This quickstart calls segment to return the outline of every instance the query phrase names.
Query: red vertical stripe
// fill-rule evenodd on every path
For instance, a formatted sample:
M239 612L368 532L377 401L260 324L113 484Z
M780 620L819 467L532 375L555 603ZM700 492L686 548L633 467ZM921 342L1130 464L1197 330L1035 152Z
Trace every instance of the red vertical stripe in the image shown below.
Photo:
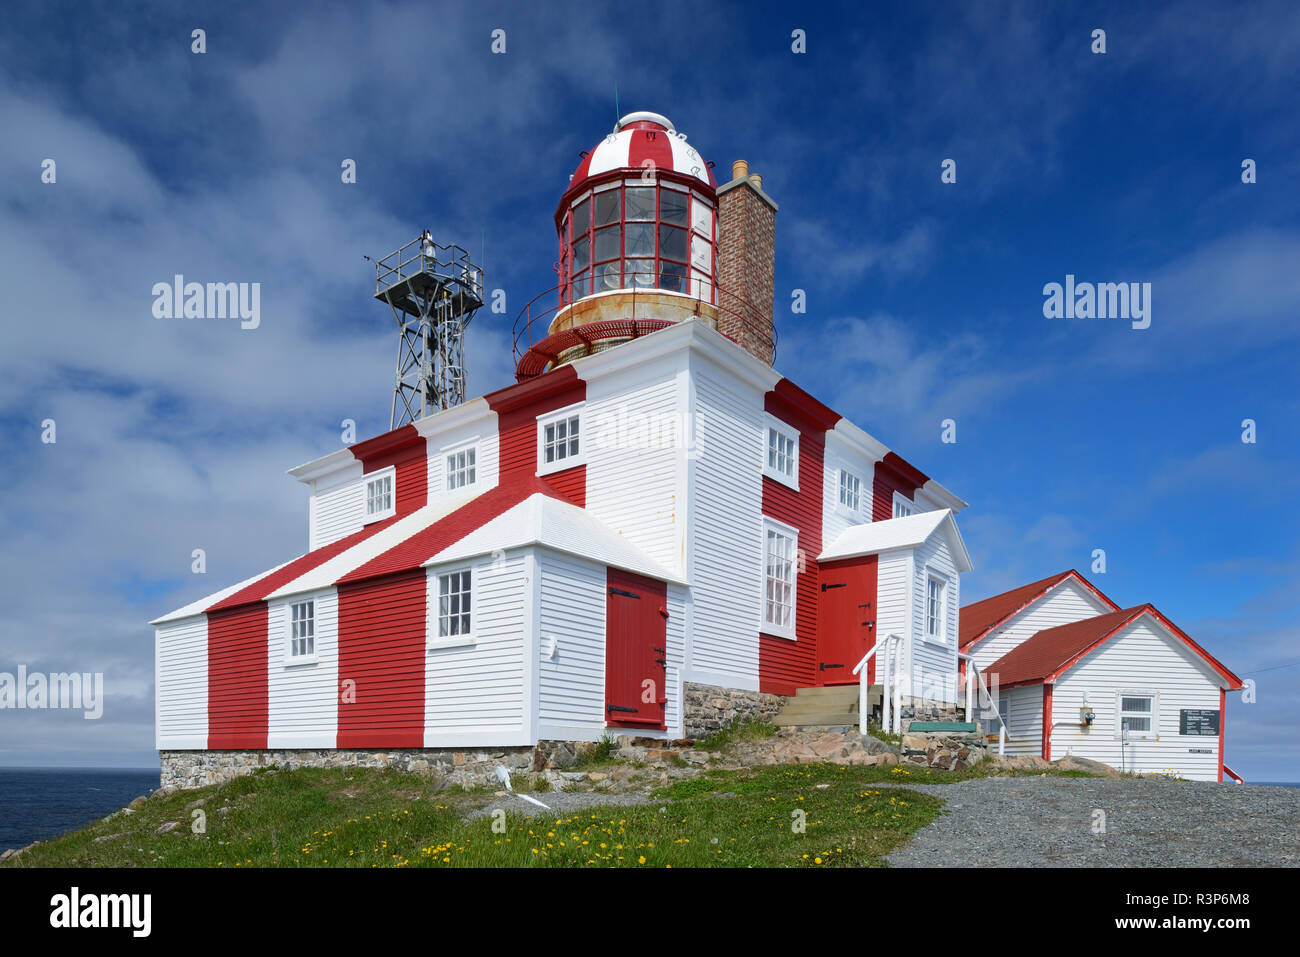
M208 613L208 749L266 749L268 733L268 607L263 601L246 606Z
M1044 683L1043 688L1042 748L1042 757L1046 760L1051 761L1051 736L1053 728L1052 719L1052 696L1053 688L1051 684Z
M536 475L537 461L537 417L585 400L585 382L579 379L571 365L562 367L520 384L503 389L484 397L498 416L500 485Z
M798 529L798 547L804 570L796 575L796 640L764 634L759 634L759 685L762 692L790 695L798 688L816 685L817 633L820 575L816 557L822 551L822 529L825 433L840 417L787 380L781 380L765 398L765 410L799 431L798 491L764 476L762 514Z
M880 461L876 463L873 476L873 488L872 521L883 521L893 518L893 494L896 490L909 501L914 500L915 491L925 485L929 478L891 451Z
M363 473L370 474L392 466L395 470L395 509L398 516L410 514L427 504L427 475L428 455L427 444L414 427L409 425L350 447L353 453L363 464Z
M552 487L566 500L580 508L585 508L587 468L586 464L546 475L543 480Z
M426 573L422 567L365 582L338 585L339 619L339 694L337 746L341 748L423 747L426 643Z
M645 160L649 160L655 169L674 170L671 144L665 131L640 129L632 132L629 147L629 159L628 166L637 169L644 169Z

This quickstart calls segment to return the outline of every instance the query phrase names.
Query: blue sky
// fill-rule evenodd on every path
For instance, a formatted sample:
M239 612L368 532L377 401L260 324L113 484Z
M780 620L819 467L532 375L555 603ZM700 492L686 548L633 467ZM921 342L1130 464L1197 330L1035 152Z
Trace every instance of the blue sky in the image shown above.
M14 3L0 26L0 473L7 496L0 508L0 669L104 671L109 700L100 722L67 713L0 713L0 764L152 765L153 639L146 620L301 552L306 542L306 491L283 470L339 447L339 420L355 418L362 438L386 429L395 343L362 256L386 253L422 228L486 254L487 286L506 290L510 312L553 283L553 209L579 157L613 126L617 106L665 112L726 179L732 160L745 157L777 203L778 367L972 504L960 520L977 569L962 581L967 601L1073 566L1088 574L1094 548L1106 549L1107 573L1089 576L1123 606L1149 600L1259 689L1253 706L1230 699L1228 763L1253 780L1300 780L1300 666L1300 592L1297 369L1300 304L1300 13L1290 4L926 4L800 8L760 4L565 5L141 5ZM150 289L178 272L194 280L262 282L262 326L155 320ZM1152 283L1152 327L1136 331L1123 321L1044 319L1042 286L1065 279ZM470 392L477 395L510 382L509 319L482 312L470 331ZM206 549L207 575L190 574L192 549ZM342 159L357 160L357 184L339 182ZM42 419L57 420L57 444L40 443ZM207 54L190 53L193 28L207 30ZM791 290L806 290L808 313L790 313ZM1242 419L1257 420L1258 442L1240 442ZM506 30L506 54L490 53L491 30ZM957 183L939 181L943 159L957 160ZM1107 53L1090 53L1093 29L1106 29ZM40 182L44 158L57 160L57 183ZM1246 157L1257 161L1258 183L1240 182ZM957 421L957 443L939 441L945 418ZM807 53L791 52L793 30L806 31Z

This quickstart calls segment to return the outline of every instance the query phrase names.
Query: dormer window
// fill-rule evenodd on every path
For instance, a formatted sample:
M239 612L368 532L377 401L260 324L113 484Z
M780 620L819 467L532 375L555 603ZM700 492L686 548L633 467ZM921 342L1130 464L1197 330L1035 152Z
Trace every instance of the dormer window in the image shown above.
M581 412L572 408L538 418L538 463L537 470L539 475L574 467L585 462L585 448L582 437Z
M839 504L844 510L855 514L859 511L861 494L861 481L859 477L845 469L840 469L839 474Z
M766 428L766 445L763 469L763 474L797 490L798 486L798 431L769 415Z
M367 523L379 520L395 514L395 470L391 467L373 475L366 480L365 505L365 519Z
M446 487L448 491L454 491L476 483L476 447L470 447L447 453L445 457L446 475Z

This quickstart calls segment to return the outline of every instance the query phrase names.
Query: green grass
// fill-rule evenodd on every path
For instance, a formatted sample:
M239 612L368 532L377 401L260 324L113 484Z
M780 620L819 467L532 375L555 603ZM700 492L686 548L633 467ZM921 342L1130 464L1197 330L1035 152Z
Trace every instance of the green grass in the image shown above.
M868 724L868 734L897 748L901 748L901 734L896 734L884 731L880 726L873 724Z
M463 815L476 808L513 808L513 800L494 797L488 790L433 792L427 779L383 769L305 769L259 773L223 785L151 798L129 816L120 814L34 848L6 866L168 866L237 868L274 866L449 867L504 867L881 866L883 857L941 812L942 799L901 789L869 787L875 768L810 765L717 772L669 787L658 805L594 808L558 817L503 816L504 832L495 831L492 816L465 821ZM203 798L207 833L192 833L187 805ZM156 836L154 830L168 821L181 822L175 830Z
M764 739L772 736L777 731L777 727L753 716L738 716L733 718L729 725L713 734L695 742L696 750L717 751L735 743Z
M580 746L576 762L573 766L573 770L584 770L602 767L622 762L615 755L617 740L607 733L602 735L601 739L597 742Z

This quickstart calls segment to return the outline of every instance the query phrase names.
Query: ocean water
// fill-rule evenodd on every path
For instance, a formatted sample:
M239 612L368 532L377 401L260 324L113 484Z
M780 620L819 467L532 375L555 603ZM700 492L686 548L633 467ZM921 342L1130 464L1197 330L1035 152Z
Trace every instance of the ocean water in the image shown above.
M127 805L135 797L149 793L160 786L159 770L130 769L0 768L0 850L23 847L36 840L44 840L85 825Z

